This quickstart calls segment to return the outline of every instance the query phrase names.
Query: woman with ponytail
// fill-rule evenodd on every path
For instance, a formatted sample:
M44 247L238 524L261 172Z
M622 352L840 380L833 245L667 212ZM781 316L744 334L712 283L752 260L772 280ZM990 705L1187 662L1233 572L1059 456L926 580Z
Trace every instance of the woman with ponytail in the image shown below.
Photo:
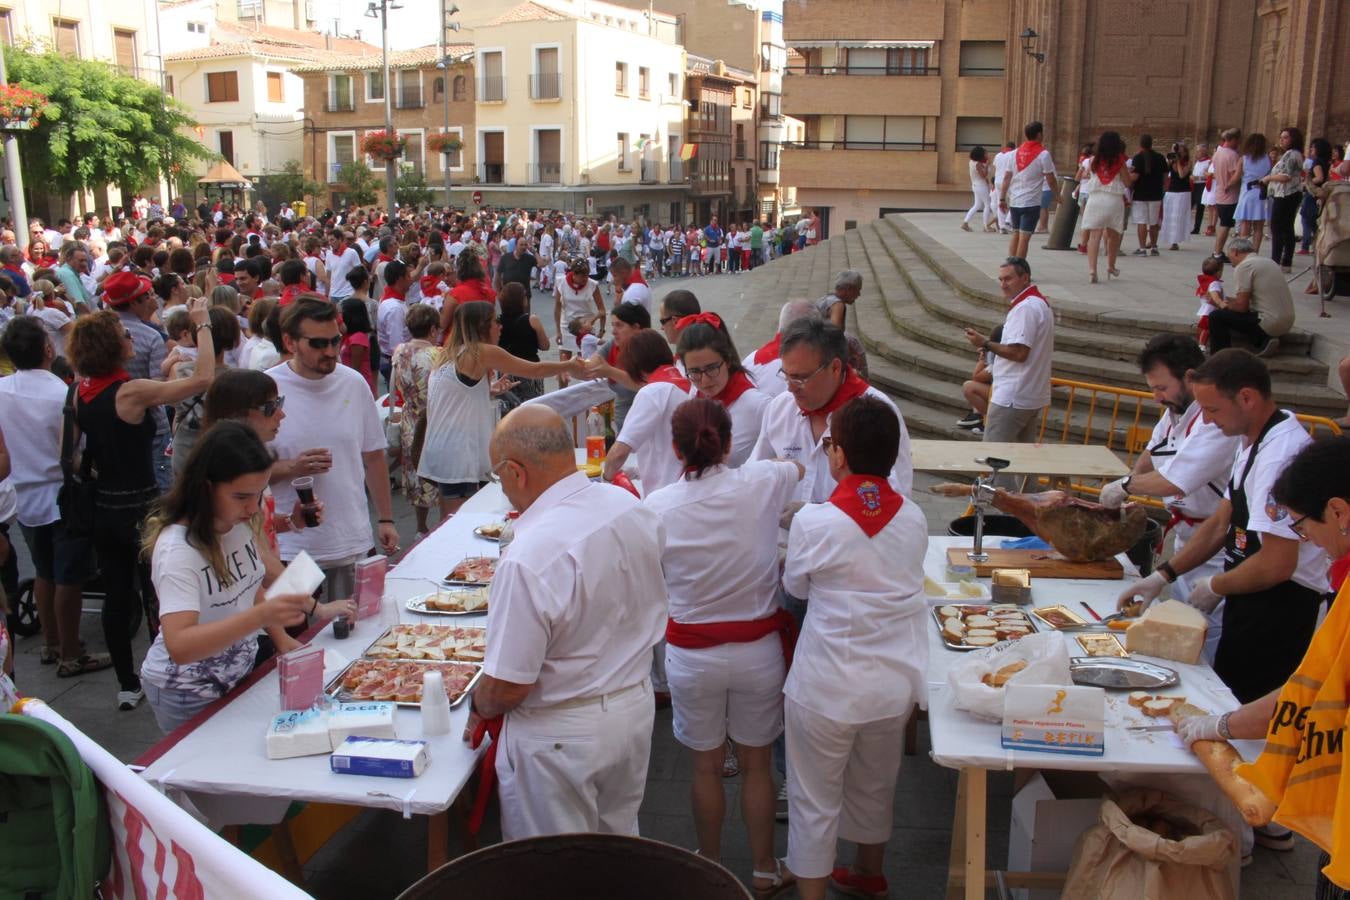
M733 444L727 463L733 468L743 465L749 458L759 436L768 396L759 390L741 362L731 337L720 317L713 313L705 312L678 320L677 327L680 333L676 353L683 364L686 375L699 396L711 398L723 406L731 416Z
M725 740L735 742L740 769L742 817L748 834L755 892L771 892L783 885L783 873L773 854L774 804L770 748L783 729L782 689L794 639L794 621L777 603L779 519L804 472L800 463L762 459L733 470L725 464L732 450L733 419L723 404L702 396L682 402L671 417L672 442L683 473L676 482L649 493L644 503L660 517L666 537L662 560L669 600L666 661L676 739L693 752L694 772L691 796L700 854L720 861L725 801L722 777ZM710 535L725 534L734 526L736 540L708 541Z
M678 405L688 399L693 387L674 365L674 358L664 336L653 329L644 329L631 336L620 354L619 366L633 385L638 388L616 441L607 454L603 470L603 479L613 481L632 452L638 452L638 467L643 497L678 480L685 468L673 452L671 431L673 414Z

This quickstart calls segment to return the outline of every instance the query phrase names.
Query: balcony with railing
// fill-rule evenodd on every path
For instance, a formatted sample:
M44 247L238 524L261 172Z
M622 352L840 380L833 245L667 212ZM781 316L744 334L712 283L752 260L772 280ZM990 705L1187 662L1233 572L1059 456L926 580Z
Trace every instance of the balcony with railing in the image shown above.
M504 102L506 98L506 76L479 76L477 80L477 98L479 102Z
M908 71L838 67L796 67L798 74L783 81L783 106L794 114L824 112L852 115L895 115L899 109L911 115L937 116L941 114L942 83L937 68ZM892 75L881 86L849 76L866 72L879 76ZM907 75L931 75L935 77L899 77Z
M673 184L681 184L686 182L686 171L684 161L674 156L669 162L668 183Z
M354 95L351 93L343 93L325 92L325 110L328 112L350 112L355 110Z
M477 167L477 178L479 183L490 184L506 184L504 163L498 162L480 163Z
M736 140L734 143L734 158L738 160L742 160L746 159L747 146L745 140Z
M660 182L660 161L644 159L640 161L640 183L647 184L656 184Z
M561 184L561 164L557 162L532 163L529 167L529 184Z
M530 95L533 100L561 100L561 72L540 72L530 75Z
M405 89L396 96L395 108L402 110L405 109L421 109L425 107L425 97L420 89Z
M810 140L783 143L780 157L779 182L785 184L813 187L826 185L847 189L900 189L937 182L938 147L934 142Z

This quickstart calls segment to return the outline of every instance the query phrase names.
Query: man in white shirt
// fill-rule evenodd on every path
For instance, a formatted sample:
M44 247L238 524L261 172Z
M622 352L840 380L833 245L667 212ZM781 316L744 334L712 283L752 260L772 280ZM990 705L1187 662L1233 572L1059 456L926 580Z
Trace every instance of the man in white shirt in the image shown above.
M385 264L384 274L387 281L377 312L377 339L381 357L378 369L389 383L392 355L395 348L400 344L412 339L406 324L408 288L413 284L413 271L402 261L394 260Z
M558 414L539 404L513 410L498 426L490 444L491 472L520 516L515 523L515 538L495 573L484 672L472 698L468 736L484 720L503 719L493 744L504 840L573 832L636 834L650 751L654 706L648 675L668 614L661 560L664 538L660 519L623 488L592 483L576 470L572 439Z
M17 371L0 380L0 426L11 467L9 479L17 495L17 515L36 570L33 591L43 635L42 664L59 661L58 676L68 677L109 667L112 659L107 653L85 653L80 642L82 587L90 574L90 540L66 532L56 501L62 484L61 447L67 386L49 370L55 354L44 327L32 317L18 317L5 328L2 346Z
M329 239L330 247L323 261L329 278L329 296L335 303L352 295L353 289L346 276L353 269L361 264L360 257L356 250L347 244L347 236L340 230L335 230Z
M348 598L354 589L355 563L369 554L372 545L366 496L368 492L379 518L378 537L381 551L390 556L398 549L399 536L393 521L385 438L367 382L356 370L338 364L341 333L334 303L302 296L286 307L282 319L283 341L293 359L266 372L276 381L279 394L287 397L286 416L272 445L279 458L272 472L273 491L278 508L291 509L298 498L291 479L311 476L315 498L326 504L322 525L278 535L281 557L288 562L304 549L326 573L325 601Z
M1029 264L1021 257L1009 257L999 269L998 282L1010 305L1003 327L1002 340L997 342L968 326L965 335L970 344L990 355L993 381L983 440L987 442L1034 442L1039 427L1042 410L1049 405L1051 396L1050 380L1053 351L1054 318L1048 304L1032 282Z
M1291 411L1279 409L1272 398L1270 375L1263 362L1244 350L1230 348L1216 353L1189 374L1189 382L1206 422L1212 422L1226 435L1240 439L1240 447L1232 463L1225 495L1214 512L1196 529L1188 543L1146 578L1130 585L1119 595L1122 604L1137 596L1149 603L1179 577L1202 567L1221 549L1225 556L1223 573L1194 580L1186 602L1207 614L1225 600L1223 630L1215 656L1214 670L1242 704L1251 702L1281 687L1301 662L1316 628L1319 609L1328 586L1326 553L1313 542L1302 540L1297 523L1271 495L1274 484L1289 462L1312 440Z
M621 292L618 302L638 304L647 309L650 314L652 310L652 294L649 286L629 260L622 256L614 257L610 265L610 269L615 287Z
M1203 413L1186 380L1187 373L1203 364L1206 356L1192 337L1175 334L1160 334L1149 340L1139 357L1139 366L1151 391L1164 410L1144 451L1136 461L1131 474L1104 486L1099 497L1103 505L1118 509L1129 495L1164 498L1171 516L1167 529L1175 531L1174 554L1181 551L1201 524L1218 509L1235 454L1239 448L1239 438L1225 435L1215 423L1203 421ZM1175 580L1172 598L1185 601L1197 581L1223 572L1223 553L1217 551L1211 558ZM1209 622L1205 646L1205 658L1211 665L1222 632L1223 602L1208 614Z
M1026 140L1013 154L1012 166L1006 170L996 184L1000 193L1000 211L1006 210L1010 213L1012 231L1008 254L1013 257L1026 258L1031 234L1035 232L1040 218L1042 205L1042 192L1047 189L1052 192L1052 205L1056 188L1056 172L1051 155L1042 145L1043 127L1040 122L1030 122L1025 129Z
M875 396L895 410L894 403L859 377L847 363L848 347L842 330L818 319L798 319L784 329L780 346L781 367L779 374L787 386L786 392L775 397L766 406L759 438L751 455L751 459L786 459L800 462L806 470L793 500L804 502L824 502L836 486L830 473L824 438L829 436L829 414L857 395ZM906 496L911 492L913 476L909 436L903 418L896 409L900 422L899 451L889 479L893 489Z
M813 301L800 298L787 301L780 309L778 329L773 338L745 357L742 363L759 390L772 398L787 391L787 384L778 374L781 370L780 346L783 332L794 320L805 318L821 318Z

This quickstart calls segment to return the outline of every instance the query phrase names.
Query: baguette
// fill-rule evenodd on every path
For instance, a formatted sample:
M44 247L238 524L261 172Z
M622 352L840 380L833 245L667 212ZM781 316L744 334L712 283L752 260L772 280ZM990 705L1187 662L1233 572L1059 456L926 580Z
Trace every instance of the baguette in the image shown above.
M1197 741L1191 745L1191 750L1210 773L1222 791L1235 805L1248 825L1256 827L1268 824L1276 811L1276 805L1259 789L1237 773L1237 768L1245 762L1232 745L1225 741ZM1206 711L1188 703L1174 704L1168 715L1175 726L1188 717L1210 715Z
M1136 708L1142 708L1145 703L1153 699L1153 696L1141 691L1134 691L1129 694L1128 699L1129 705Z

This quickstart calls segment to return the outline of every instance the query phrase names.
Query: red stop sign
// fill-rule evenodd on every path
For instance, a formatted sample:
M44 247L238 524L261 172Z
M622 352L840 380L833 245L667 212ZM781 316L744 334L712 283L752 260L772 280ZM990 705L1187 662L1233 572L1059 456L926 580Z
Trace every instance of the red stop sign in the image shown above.
M481 191L473 191L472 199L475 205L481 205L483 196Z

